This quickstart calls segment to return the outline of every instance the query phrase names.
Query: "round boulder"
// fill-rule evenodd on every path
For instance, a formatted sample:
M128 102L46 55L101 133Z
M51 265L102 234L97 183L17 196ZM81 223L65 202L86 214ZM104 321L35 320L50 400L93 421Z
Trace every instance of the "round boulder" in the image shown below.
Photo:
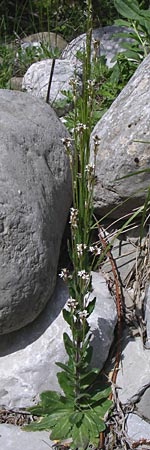
M61 240L72 198L71 187L71 180L68 160L61 139L69 136L67 131L50 106L26 93L4 90L0 90L0 145L1 149L0 156L0 281L0 334L4 334L21 328L35 319L43 309L54 291Z

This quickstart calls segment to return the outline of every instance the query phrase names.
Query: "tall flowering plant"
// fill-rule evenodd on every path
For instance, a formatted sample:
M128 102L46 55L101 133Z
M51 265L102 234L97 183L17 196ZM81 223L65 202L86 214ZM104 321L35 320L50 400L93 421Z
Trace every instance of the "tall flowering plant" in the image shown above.
M77 84L76 80L71 81L72 85L75 114L74 125L71 138L63 141L70 163L72 178L73 204L70 213L71 241L69 250L73 268L70 274L65 267L61 272L60 276L68 284L69 298L67 304L63 311L63 316L70 328L70 334L64 332L63 339L68 359L67 363L55 363L62 369L57 375L60 386L63 391L62 395L52 391L43 392L40 397L41 401L36 407L30 408L32 413L40 416L40 420L30 425L27 429L38 430L51 429L50 439L66 443L73 449L79 448L83 450L87 448L88 444L92 444L97 448L99 439L99 433L105 429L104 416L111 403L108 399L109 388L100 387L95 381L99 372L98 368L90 368L92 354L91 335L88 319L94 309L96 298L91 299L92 284L91 273L91 253L95 257L101 250L97 247L91 246L91 228L93 217L93 193L95 178L96 153L98 144L97 137L94 138L95 146L95 159L94 164L90 164L90 147L89 143L92 123L93 101L93 93L94 85L90 78L91 65L90 56L92 27L91 22L91 0L86 0L87 28L86 43L83 61L83 80L82 95L79 102L77 102Z

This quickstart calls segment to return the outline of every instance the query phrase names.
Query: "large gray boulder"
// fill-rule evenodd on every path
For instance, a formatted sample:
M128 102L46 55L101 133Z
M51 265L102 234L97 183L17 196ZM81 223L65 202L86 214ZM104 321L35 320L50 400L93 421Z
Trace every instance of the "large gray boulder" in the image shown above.
M150 117L150 54L140 65L133 76L109 109L95 127L92 134L91 143L91 160L94 160L94 142L93 137L96 136L99 140L97 150L96 173L96 182L94 194L95 209L99 215L103 215L119 205L119 203L129 197L130 199L120 207L111 213L111 217L119 217L124 214L131 212L133 207L135 208L143 203L145 196L145 189L150 185L150 172L143 172L138 175L118 181L116 180L129 174L146 168L150 170L150 133L149 125ZM135 142L136 141L147 141L149 143Z
M62 236L71 202L71 180L68 160L61 139L69 135L67 131L51 108L42 101L24 93L5 90L0 90L0 97L0 186L0 293L0 334L8 333L20 328L33 321L43 309L52 294L55 284L60 246Z
M9 407L27 407L34 403L35 399L39 393L48 389L59 390L56 374L59 370L55 363L59 361L64 363L68 358L64 349L63 338L63 332L70 332L69 327L63 319L62 310L66 303L69 295L67 287L61 279L58 279L55 290L45 309L37 319L23 329L1 337L0 344L0 404ZM109 291L104 278L98 273L93 273L92 281L94 290L90 296L97 298L95 308L89 319L92 333L92 343L93 349L92 366L102 368L107 358L113 339L117 316L115 302Z
M93 30L92 32L91 55L94 56L95 52L95 46L94 41L97 41L98 44L96 53L98 57L99 56L105 55L106 59L106 63L108 67L112 67L115 63L111 61L118 52L124 51L123 44L124 42L131 41L131 39L120 37L116 34L121 32L127 29L113 25L110 26L103 27ZM65 48L62 52L61 57L64 59L68 59L74 63L78 60L78 56L77 52L83 52L85 48L86 40L86 34L84 33L71 41Z

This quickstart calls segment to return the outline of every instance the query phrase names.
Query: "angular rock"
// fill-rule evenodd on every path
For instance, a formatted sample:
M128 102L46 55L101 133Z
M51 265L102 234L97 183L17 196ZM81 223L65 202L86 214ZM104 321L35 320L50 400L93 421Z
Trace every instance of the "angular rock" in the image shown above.
M120 400L123 404L130 403L138 404L138 402L142 396L147 390L150 386L150 352L143 347L142 339L139 337L135 337L134 339L130 337L125 337L123 341L123 347L121 361L118 373L116 382L118 389L118 395ZM144 410L143 413L144 416Z
M123 32L123 28L113 25L93 30L92 35L92 41L91 50L92 58L95 53L93 41L98 41L99 45L96 52L97 56L106 55L106 62L108 67L112 67L114 65L111 61L114 56L119 52L125 51L123 47L122 48L122 43L126 41L131 41L131 39L117 37L117 33ZM84 50L86 41L86 34L82 34L70 42L63 51L61 57L64 59L68 59L75 63L78 59L76 55L78 52L82 52Z
M150 169L150 134L149 126L150 114L150 91L149 87L150 79L150 55L148 55L138 68L133 76L109 109L95 127L92 133L91 144L91 162L94 158L93 151L94 147L93 136L97 135L99 142L97 155L96 170L97 181L95 187L94 195L95 211L101 216L112 210L110 209L120 206L116 210L111 212L110 217L120 217L125 214L130 212L144 202L145 196L145 189L150 185L150 172L142 173L116 182L116 180L138 170ZM118 204L129 197L132 197L121 206ZM147 141L149 143L135 142L136 141Z
M147 282L145 293L145 299L144 303L145 307L145 317L144 317L146 325L146 343L146 347L150 349L150 284L148 283Z
M53 108L54 108L58 115L63 115L68 111L71 106L71 104L67 102L65 95L61 91L63 90L72 92L72 88L70 84L70 80L75 78L78 82L78 92L81 87L81 64L79 63L76 65L69 60L57 60L55 61L55 65L53 74L51 87L50 91L49 102ZM35 96L42 98L46 100L50 76L52 65L52 59L47 59L35 63L30 66L23 78L22 85L22 89L23 89Z
M136 410L139 415L144 418L150 422L150 387L148 387L144 392L142 396L141 397L140 401L138 402L136 406Z
M10 424L0 424L0 446L1 450L44 450L49 447L51 450L52 448L53 443L49 438L49 433L45 431L33 432L26 432L22 430L19 426L15 426Z
M138 415L134 414L129 414L128 419L127 417L126 425L127 433L130 438L135 441L138 441L143 439L150 440L150 423L147 422L143 420ZM149 450L150 447L145 447L146 450ZM144 448L143 445L142 448Z
M20 328L33 321L43 309L52 294L55 285L60 245L72 197L71 190L71 180L68 160L61 139L69 135L67 131L51 108L42 101L24 93L5 90L0 90L1 99L0 108L0 141L1 145L0 160L0 265L0 334L8 333Z
M57 285L50 301L43 312L34 322L23 329L5 336L2 336L0 342L0 401L1 405L9 407L26 407L33 404L39 393L47 389L58 390L59 388L56 374L59 370L55 363L57 361L64 362L67 358L64 348L63 341L63 332L68 331L68 326L64 320L62 314L62 309L68 299L68 291L66 286L62 280L58 279ZM106 361L112 341L117 318L114 300L109 291L103 277L97 273L93 273L93 284L94 290L91 295L97 297L95 309L91 316L89 321L91 326L93 351L92 365L101 369Z

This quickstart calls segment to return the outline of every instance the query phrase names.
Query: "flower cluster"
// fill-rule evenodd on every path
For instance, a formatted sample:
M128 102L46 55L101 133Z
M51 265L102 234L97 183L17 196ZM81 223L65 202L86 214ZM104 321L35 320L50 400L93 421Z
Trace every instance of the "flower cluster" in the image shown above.
M74 311L78 305L78 302L75 300L77 299L75 299L71 297L70 297L67 302L67 306L70 308Z
M68 279L69 271L65 268L64 267L61 271L61 274L60 272L59 277L63 279L65 281L69 280Z
M83 251L87 248L86 244L81 244L83 243L79 244L76 245L77 249L77 253L78 257L82 256L83 255Z
M70 210L70 221L69 223L71 224L72 228L77 228L78 214L78 210L72 207Z
M100 255L101 251L100 247L99 247L96 245L92 246L90 246L89 249L89 251L95 255L96 256Z
M90 274L85 271L86 270L80 270L82 271L78 271L78 277L87 282L90 282Z
M84 310L79 312L78 314L79 318L81 321L85 319L87 316L88 315L86 310L84 308Z
M82 134L84 130L87 130L88 128L86 124L81 123L77 123L76 127L72 129L72 132L76 132L80 134Z
M95 171L95 165L93 164L89 164L85 166L85 170L87 173L87 174L91 176L92 175L94 175Z

